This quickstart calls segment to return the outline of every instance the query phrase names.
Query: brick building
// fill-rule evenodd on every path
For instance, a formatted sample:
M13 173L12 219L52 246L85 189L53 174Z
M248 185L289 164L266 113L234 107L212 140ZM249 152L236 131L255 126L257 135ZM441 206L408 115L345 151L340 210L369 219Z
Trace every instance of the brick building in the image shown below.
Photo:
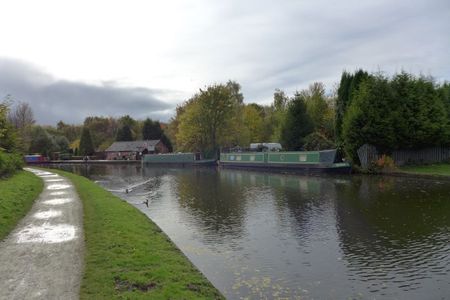
M167 153L169 152L168 147L160 140L143 140L139 141L128 141L114 142L110 147L105 150L107 160L137 160L141 159L142 155L146 154Z

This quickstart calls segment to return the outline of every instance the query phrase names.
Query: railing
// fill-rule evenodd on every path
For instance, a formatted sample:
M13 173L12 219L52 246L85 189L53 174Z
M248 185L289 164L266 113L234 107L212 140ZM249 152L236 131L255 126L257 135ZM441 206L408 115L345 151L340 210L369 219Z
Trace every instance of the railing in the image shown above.
M392 152L391 156L397 166L412 164L427 164L438 163L450 160L450 148L442 147L433 147L421 149L411 150L396 150ZM360 160L362 168L368 168L372 162L380 158L378 152L375 147L367 144L366 144L358 149L358 156Z

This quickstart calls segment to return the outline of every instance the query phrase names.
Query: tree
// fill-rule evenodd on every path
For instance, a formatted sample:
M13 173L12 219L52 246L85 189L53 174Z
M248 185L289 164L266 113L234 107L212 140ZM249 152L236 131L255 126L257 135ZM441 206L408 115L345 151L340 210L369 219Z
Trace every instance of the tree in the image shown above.
M0 105L0 151L5 150L9 152L13 152L16 147L16 135L13 127L11 123L9 122L7 117L9 109L9 104L3 101Z
M80 141L79 150L79 154L84 156L87 155L93 155L95 151L95 150L91 136L90 131L87 127L83 127L82 133Z
M56 136L55 135L54 140L57 146L58 150L58 151L63 152L69 152L70 148L68 139L64 136Z
M8 117L11 124L16 128L18 135L18 139L17 143L19 148L24 152L26 152L30 146L31 138L31 127L35 122L32 110L28 103L24 103L20 102L14 109L9 112Z
M240 130L244 130L247 136L247 140L244 145L249 145L250 143L265 142L264 137L264 111L263 107L253 103L248 105L244 106L243 111L243 126Z
M70 143L71 143L78 139L81 135L82 127L84 126L80 125L72 125L64 123L62 120L57 123L57 133L67 138L69 142Z
M163 134L160 123L157 121L153 121L149 118L148 118L143 122L142 135L144 140L149 140L160 139Z
M169 152L172 152L173 150L173 146L170 139L168 138L166 134L163 133L161 137L162 138L160 138L163 143L167 147Z
M300 93L305 100L307 108L307 113L311 118L313 122L314 126L314 130L318 132L324 136L328 139L333 140L334 138L334 116L335 112L330 100L325 94L325 88L323 84L319 82L314 82L316 83L311 84L308 89L300 92Z
M53 152L58 150L58 147L55 142L53 138L42 126L37 126L32 129L32 134L31 132L32 138L30 144L29 153L39 153L43 155L48 156Z
M338 142L342 142L342 126L345 115L348 108L351 104L353 99L358 92L361 84L371 76L365 71L359 68L353 75L345 71L342 73L340 84L337 92L336 105L335 130L336 137Z
M94 147L95 149L103 150L107 148L116 138L117 133L119 126L119 122L115 118L109 117L101 117L95 116L93 117L87 117L84 122L84 127L87 127L90 131Z
M379 152L383 154L387 154L396 147L397 139L395 132L395 114L391 106L393 98L393 92L387 78L381 75L377 75L370 78L363 82L348 109L343 120L342 135L344 143L344 148L347 154L354 162L358 162L357 149L364 144L368 143L376 146Z
M304 149L308 151L315 151L320 150L331 149L335 147L334 143L330 140L324 135L319 132L316 131L306 136L304 140L305 144L304 145Z
M224 145L229 137L233 135L232 130L232 124L231 120L234 110L238 104L227 86L218 84L210 86L205 90L201 90L192 100L186 103L184 112L180 117L180 122L178 127L177 140L177 146L184 150L211 151L217 150L219 145Z
M394 126L398 139L397 144L400 149L411 148L415 149L430 146L445 144L448 137L448 117L445 104L432 80L423 77L417 78L404 72L395 75L390 83L393 90L394 96L391 109L396 114Z
M296 92L293 99L289 102L288 106L285 120L282 127L281 137L281 141L284 148L288 150L302 150L304 145L305 140L304 140L306 136L313 132L314 125L310 117L307 113L306 103L302 95Z
M125 124L120 128L119 129L116 136L116 141L133 141L133 135L129 125Z
M269 121L272 126L270 128L272 132L271 136L271 140L277 142L281 140L282 130L283 124L286 117L286 113L288 104L289 103L289 99L283 91L277 88L274 93L274 100L271 111L271 117Z
M233 100L236 104L243 104L244 97L242 93L241 92L241 85L235 81L229 80L226 85L226 88L230 91L230 95Z
M32 126L35 122L33 113L31 108L29 104L27 103L19 102L19 104L12 110L10 112L8 116L10 122L13 124L15 128L19 129L28 128Z

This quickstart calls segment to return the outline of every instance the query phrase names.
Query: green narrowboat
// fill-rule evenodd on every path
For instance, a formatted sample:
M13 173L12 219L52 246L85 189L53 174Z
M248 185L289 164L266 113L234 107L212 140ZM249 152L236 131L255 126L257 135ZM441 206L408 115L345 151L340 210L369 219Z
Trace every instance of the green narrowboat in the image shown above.
M224 168L261 169L259 170L304 173L310 174L319 173L351 173L351 167L349 163L341 162L336 162L336 155L337 151L334 148L333 150L311 151L279 152L242 152L220 153L220 166Z

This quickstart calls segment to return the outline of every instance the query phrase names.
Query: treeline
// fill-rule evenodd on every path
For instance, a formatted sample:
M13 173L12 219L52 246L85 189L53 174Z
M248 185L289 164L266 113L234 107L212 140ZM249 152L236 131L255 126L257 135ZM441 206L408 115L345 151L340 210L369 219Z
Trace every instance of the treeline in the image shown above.
M417 76L403 72L390 77L377 73L370 74L362 69L353 73L344 72L335 93L327 95L323 83L314 83L307 89L295 92L293 96L288 96L281 90L275 90L272 105L261 105L253 103L246 104L238 83L231 81L225 84L216 84L205 88L176 108L176 114L169 124L169 134L178 151L195 151L216 150L221 147L248 147L250 143L263 142L280 142L285 150L316 150L338 148L344 156L358 164L357 150L366 143L375 146L381 154L389 154L396 149L414 149L442 145L450 145L450 83L438 84L431 77Z
M177 151L208 151L213 152L220 148L233 147L239 146L247 149L250 143L267 142L281 142L288 150L314 149L334 146L334 120L333 97L327 96L323 84L314 82L308 89L295 93L291 98L280 90L275 90L273 103L269 105L261 105L254 103L245 104L239 83L229 81L228 83L211 85L193 96L182 104L177 107L176 114L169 123L168 133Z
M32 153L37 153L49 156L57 152L78 155L92 155L96 152L100 152L106 149L115 141L130 141L144 139L161 139L171 151L171 143L164 131L164 126L158 121L154 121L148 118L145 120L136 120L128 115L119 118L94 116L92 117L87 117L82 125L77 125L67 124L62 121L58 122L56 126L44 126L36 125L31 107L26 103L17 103L13 108L11 99L7 99L0 105L3 118L0 124L1 132L4 132L1 137L0 147L9 151L23 154Z
M167 125L150 119L136 120L127 115L119 118L107 117L87 117L82 125L70 125L61 121L55 126L35 126L31 108L26 104L20 104L4 118L15 133L3 137L0 147L8 150L8 141L14 136L16 147L22 153L72 152L79 155L90 155L97 151L103 151L115 141L127 141L145 139L161 139L172 150L183 152L193 151L214 154L218 149L238 147L248 148L250 143L269 142L280 142L285 150L316 150L338 148L345 157L357 163L357 149L365 143L374 145L381 154L388 154L397 149L416 149L440 145L450 146L450 83L437 83L431 78L402 72L391 77L359 70L353 73L343 72L336 90L327 94L323 83L313 83L306 89L288 95L283 91L276 88L271 105L262 105L245 101L239 83L232 81L222 84L213 84L201 90L176 108L176 114Z
M337 140L339 144L353 161L358 162L357 149L364 144L370 144L376 147L379 153L389 155L394 149L417 149L435 146L450 146L450 87L448 83L438 84L431 78L422 76L418 77L404 72L388 77L382 74L369 74L361 70L351 74L344 72L341 78L336 105L336 124Z

